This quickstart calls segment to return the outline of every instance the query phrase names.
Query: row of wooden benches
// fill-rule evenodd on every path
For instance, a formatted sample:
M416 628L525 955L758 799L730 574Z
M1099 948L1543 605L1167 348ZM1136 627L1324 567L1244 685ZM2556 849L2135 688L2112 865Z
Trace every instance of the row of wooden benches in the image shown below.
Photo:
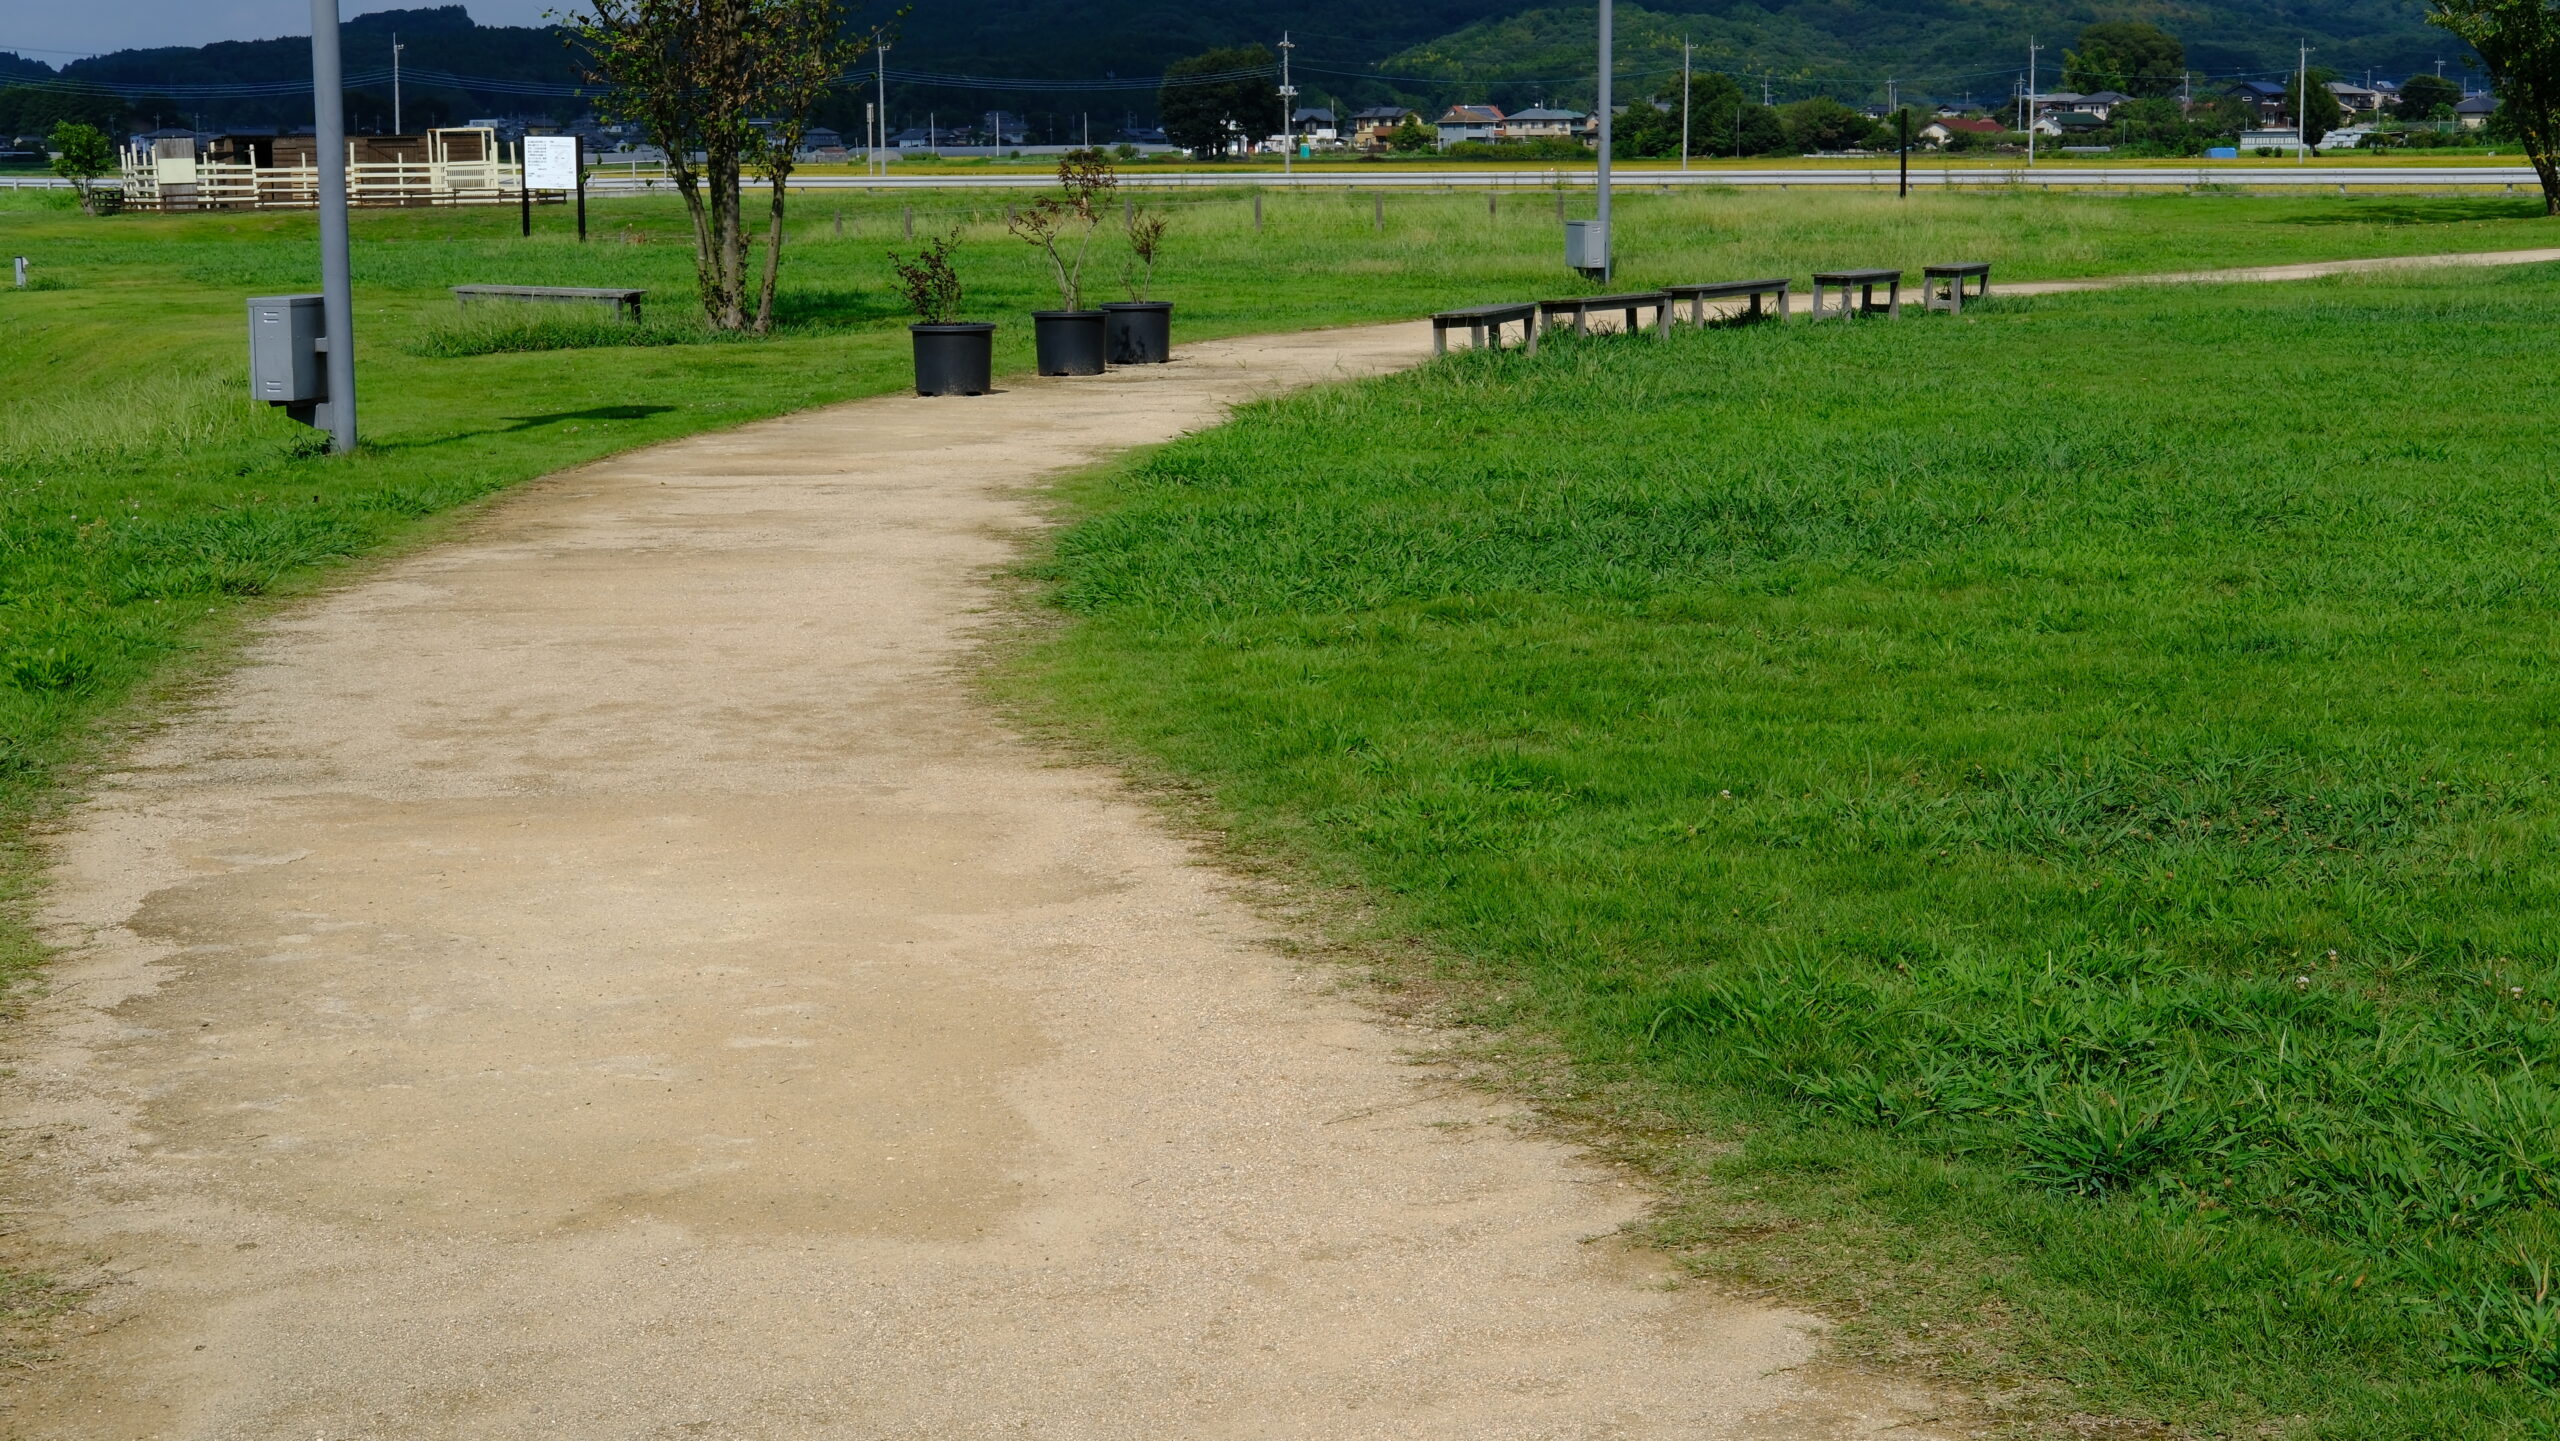
M1466 329L1475 345L1501 347L1505 325L1521 323L1529 352L1534 353L1542 331L1569 322L1577 333L1588 333L1591 315L1623 312L1623 331L1635 333L1641 313L1651 310L1657 336L1665 336L1685 304L1690 322L1704 325L1709 301L1748 301L1747 318L1764 317L1764 298L1774 298L1778 317L1791 316L1791 282L1787 277L1671 286L1654 291L1469 307L1434 314L1434 354L1445 354L1448 331ZM1811 318L1883 311L1899 317L1901 270L1852 270L1814 273ZM1988 294L1990 265L1984 261L1923 267L1923 306L1960 314L1966 300ZM1877 288L1888 290L1884 305L1877 305ZM1826 309L1826 290L1837 300Z

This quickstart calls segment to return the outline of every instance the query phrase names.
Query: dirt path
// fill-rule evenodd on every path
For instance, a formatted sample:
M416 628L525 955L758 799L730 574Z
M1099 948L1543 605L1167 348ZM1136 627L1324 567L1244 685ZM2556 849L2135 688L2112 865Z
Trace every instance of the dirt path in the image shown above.
M2400 270L2443 267L2477 268L2560 262L2560 248L2377 258L2138 275L2008 283L1998 285L1995 295L2034 295L2108 289L2142 285L2278 282Z
M885 397L656 448L532 485L446 544L292 611L203 705L143 745L61 832L47 924L66 955L14 1049L12 1209L49 1255L92 1257L108 1276L59 1357L13 1388L0 1432L49 1441L510 1438L1841 1437L1912 1422L1922 1398L1816 1370L1810 1318L1666 1284L1658 1262L1607 1237L1641 1207L1636 1189L1406 1055L1432 1038L1390 1027L1280 955L1266 926L1103 773L1056 766L986 717L960 676L1037 474L1215 421L1238 398L1418 360L1428 332L1408 326L1190 346L1180 364L960 401Z

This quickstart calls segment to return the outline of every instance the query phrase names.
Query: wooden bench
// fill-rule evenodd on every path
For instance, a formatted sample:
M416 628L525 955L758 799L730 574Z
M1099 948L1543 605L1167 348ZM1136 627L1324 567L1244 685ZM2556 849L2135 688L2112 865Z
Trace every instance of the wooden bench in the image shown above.
M1987 261L1924 266L1924 310L1946 309L1953 314L1960 314L1967 297L1966 280L1975 280L1979 282L1971 297L1979 300L1987 295L1991 265Z
M1454 328L1465 328L1470 332L1472 344L1479 348L1487 346L1489 334L1492 348L1501 349L1503 326L1515 322L1522 324L1528 353L1535 354L1538 345L1537 307L1535 303L1504 303L1477 306L1437 313L1432 316L1434 355L1445 355L1447 332Z
M1592 312L1624 312L1624 333L1633 334L1639 329L1638 312L1649 309L1654 313L1657 338L1666 335L1670 316L1670 296L1664 291L1579 297L1544 301L1538 305L1545 327L1559 324L1559 318L1570 314L1576 334L1589 334L1589 317Z
M1886 311L1890 317L1898 317L1901 270L1878 270L1818 272L1813 275L1811 318L1817 320L1828 316L1844 318L1856 314L1873 313L1876 309L1873 291L1880 285L1890 286ZM1839 303L1835 309L1826 310L1823 297L1826 287L1837 291ZM1853 309L1850 292L1858 291L1858 299Z
M644 289L490 285L460 285L451 288L459 304L466 307L474 300L611 304L618 318L626 318L635 324L640 321Z
M1791 280L1785 278L1766 279L1669 286L1665 291L1674 303L1689 302L1691 323L1705 325L1707 318L1706 309L1708 301L1749 297L1748 317L1755 320L1764 317L1763 297L1775 295L1778 316L1785 319L1790 313Z

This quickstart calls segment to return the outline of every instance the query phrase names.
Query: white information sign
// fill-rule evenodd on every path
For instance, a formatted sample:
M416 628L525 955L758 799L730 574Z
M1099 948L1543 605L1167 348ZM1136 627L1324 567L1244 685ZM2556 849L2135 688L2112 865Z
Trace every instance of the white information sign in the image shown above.
M572 191L579 187L580 140L574 136L527 136L522 141L526 188L530 190Z

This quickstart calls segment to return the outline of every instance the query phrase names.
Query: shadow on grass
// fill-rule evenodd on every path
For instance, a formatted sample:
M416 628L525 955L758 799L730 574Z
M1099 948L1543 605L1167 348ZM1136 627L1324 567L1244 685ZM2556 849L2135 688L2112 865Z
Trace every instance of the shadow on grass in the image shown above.
M2288 216L2269 222L2277 225L2312 227L2352 225L2428 225L2497 220L2531 219L2543 215L2544 208L2538 193L2531 196L2520 193L2513 197L2482 197L2410 198L2361 203L2342 210L2325 210Z
M365 449L385 452L419 450L494 436L512 435L570 422L583 421L636 421L671 412L678 408L670 405L613 405L573 411L554 412L536 415L498 417L510 423L505 426L459 431L427 439L380 442L365 441Z

